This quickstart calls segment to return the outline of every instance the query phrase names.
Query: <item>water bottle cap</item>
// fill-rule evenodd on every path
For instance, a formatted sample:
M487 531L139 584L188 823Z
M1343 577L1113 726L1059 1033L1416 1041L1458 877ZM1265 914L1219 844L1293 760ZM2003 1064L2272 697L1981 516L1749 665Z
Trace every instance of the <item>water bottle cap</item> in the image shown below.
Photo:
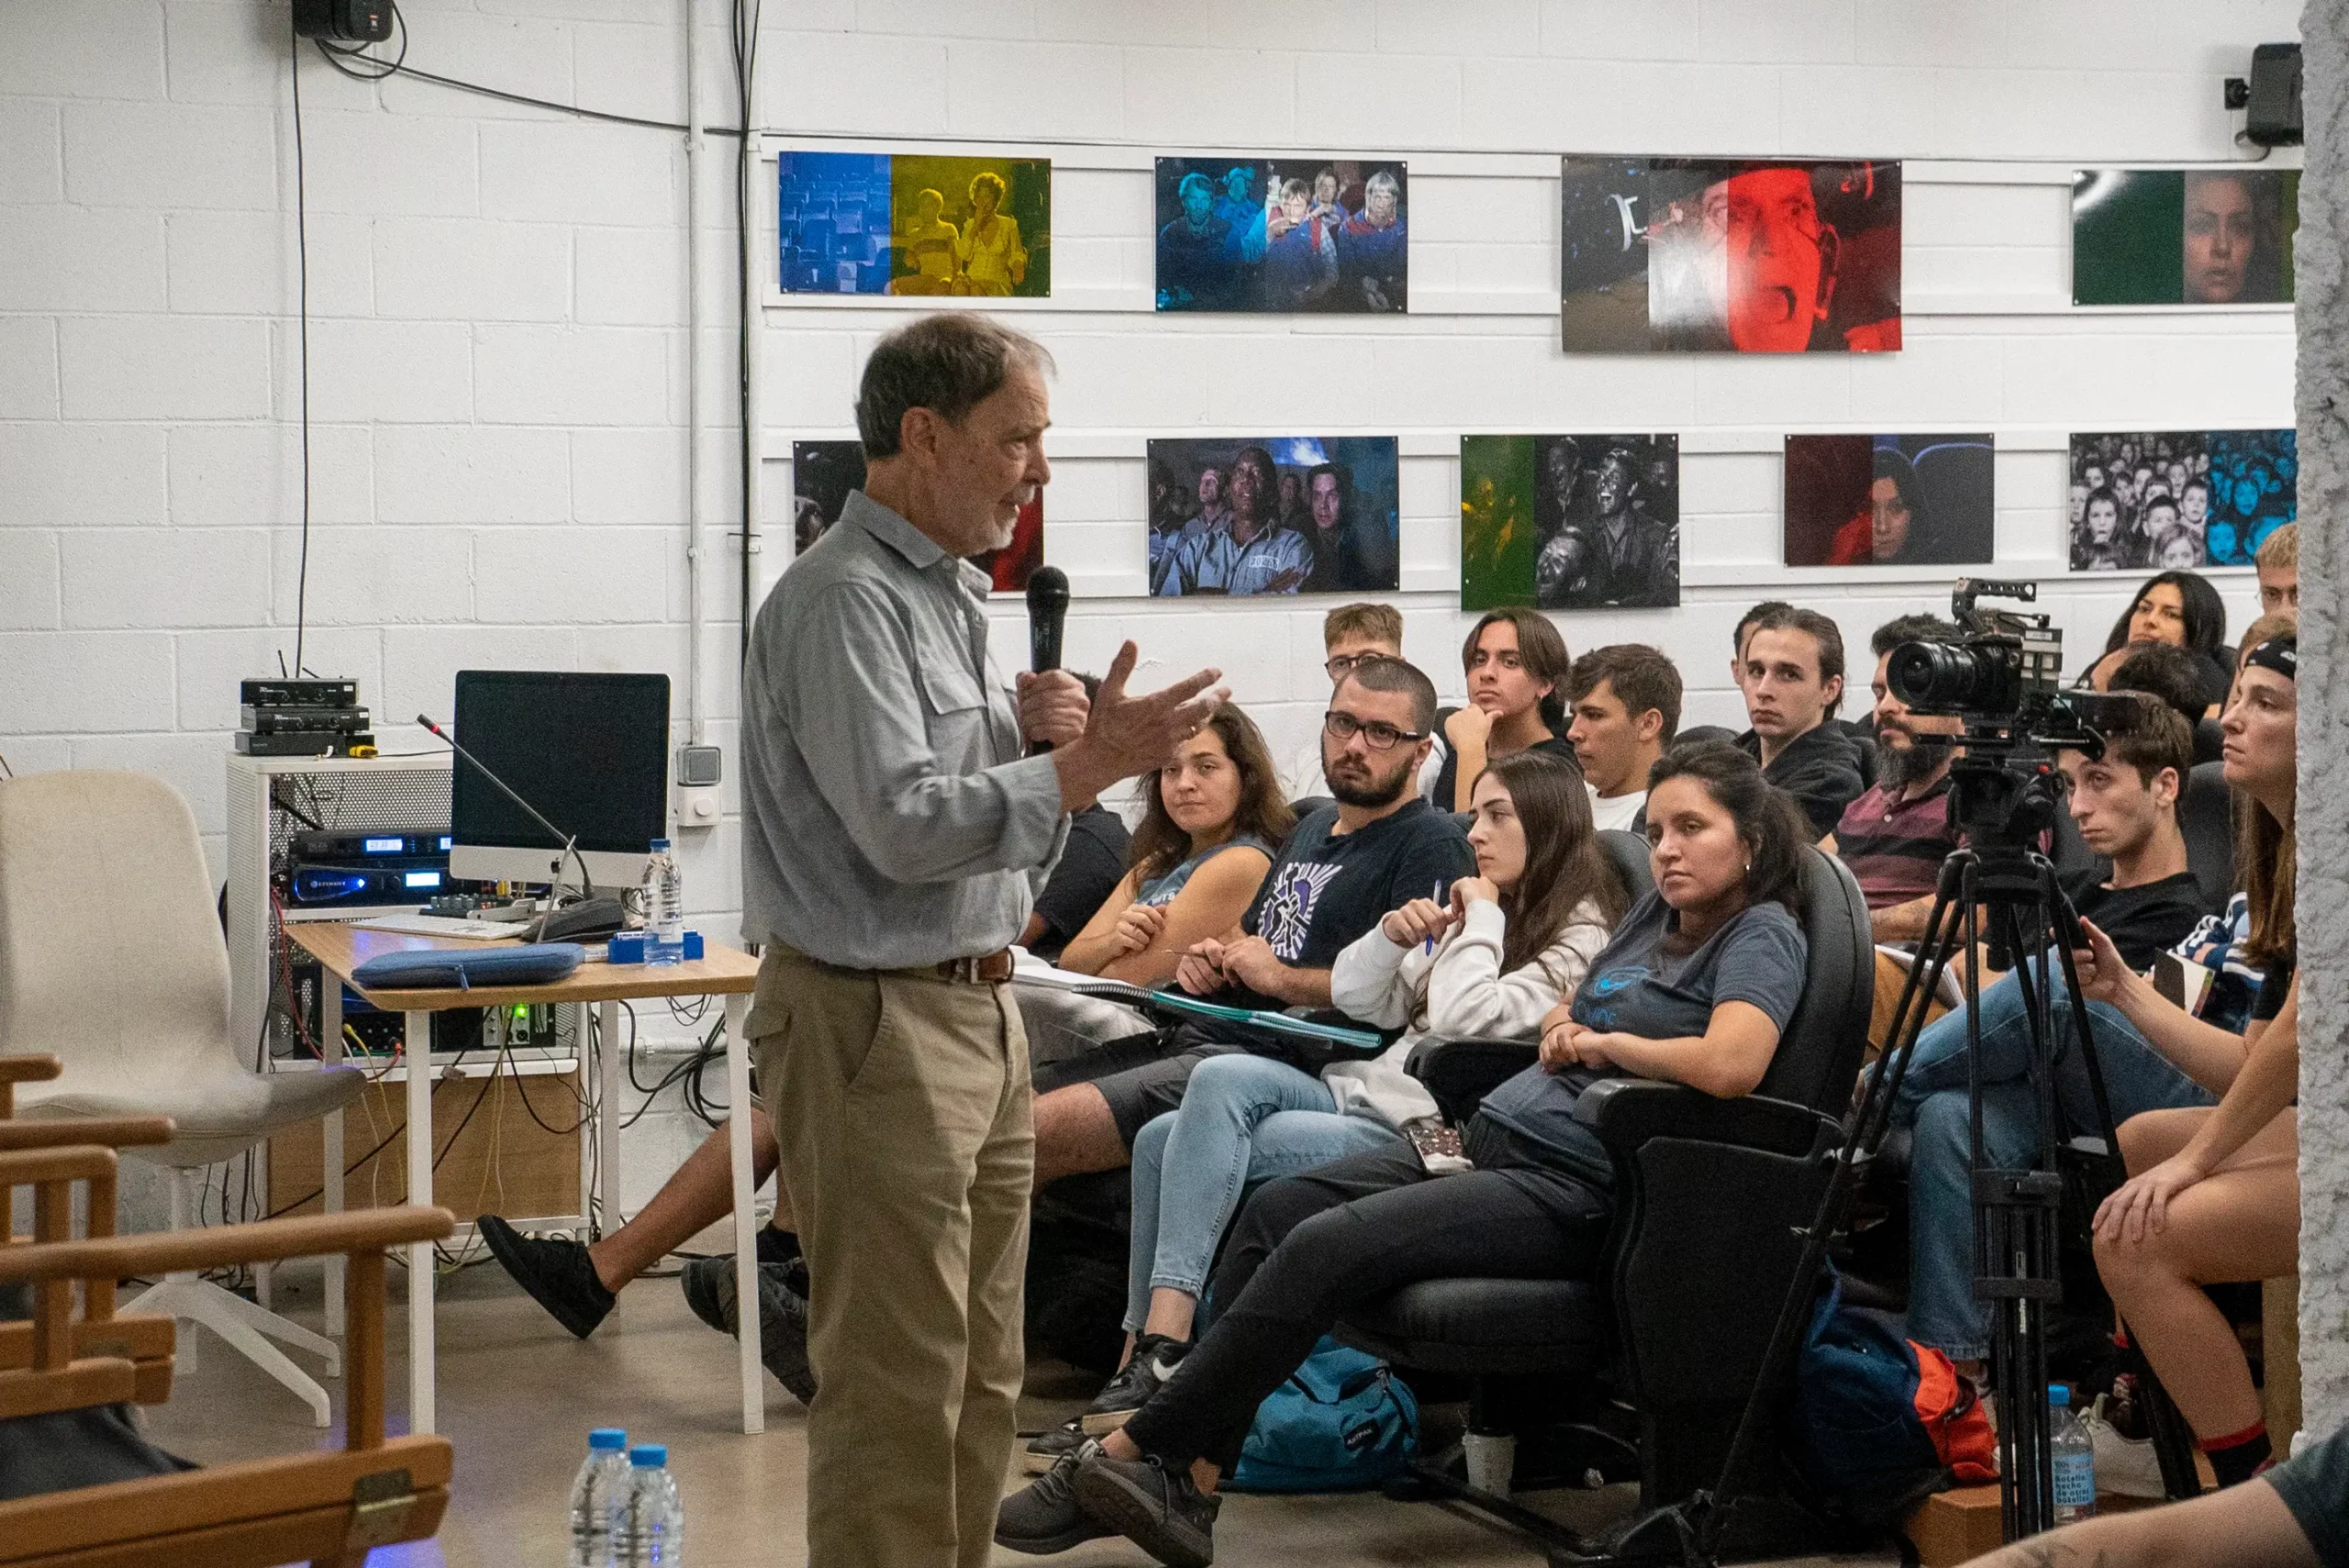
M651 840L650 848L652 852L668 852L672 847L672 841L664 838L658 838Z
M665 1445L654 1444L637 1445L629 1451L631 1468L659 1468L665 1467L667 1451Z
M2049 1385L2048 1396L2051 1406L2057 1407L2067 1407L2070 1403L2070 1390L2067 1385L2057 1384Z
M593 1451L619 1451L627 1448L627 1433L623 1429L595 1429L589 1435L589 1448Z

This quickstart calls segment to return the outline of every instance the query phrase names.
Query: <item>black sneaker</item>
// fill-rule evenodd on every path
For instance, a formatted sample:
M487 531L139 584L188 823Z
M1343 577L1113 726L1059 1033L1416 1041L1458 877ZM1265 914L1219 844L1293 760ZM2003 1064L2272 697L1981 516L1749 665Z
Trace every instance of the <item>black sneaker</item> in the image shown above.
M998 1546L1026 1554L1043 1555L1065 1551L1083 1542L1117 1533L1108 1526L1091 1518L1078 1507L1071 1484L1080 1463L1098 1451L1097 1441L1080 1438L1078 1446L1063 1454L1039 1479L1000 1502L994 1539Z
M1138 1339L1130 1361L1105 1386L1080 1418L1084 1433L1099 1437L1119 1429L1163 1385L1189 1350L1189 1342L1145 1333Z
M617 1297L598 1278L584 1244L574 1241L526 1238L500 1217L484 1213L475 1221L477 1232L509 1275L566 1329L582 1340L589 1337L615 1305Z
M1186 1470L1172 1471L1152 1455L1131 1461L1117 1460L1097 1451L1081 1451L1072 1486L1077 1505L1091 1518L1110 1527L1169 1568L1209 1568L1214 1559L1213 1526L1219 1509L1219 1497L1199 1493Z
M1020 1462L1025 1473L1042 1474L1050 1472L1060 1460L1089 1440L1084 1431L1081 1416L1072 1418L1061 1425L1037 1435L1025 1444L1020 1452Z
M811 1405L818 1386L807 1356L807 1277L803 1262L785 1265L760 1263L757 1275L761 1358L767 1370L805 1405ZM686 1264L679 1278L686 1301L698 1318L717 1330L740 1337L734 1257L729 1256L696 1260Z
M768 1225L758 1229L755 1242L755 1254L760 1264L788 1265L802 1259L803 1253L797 1234Z

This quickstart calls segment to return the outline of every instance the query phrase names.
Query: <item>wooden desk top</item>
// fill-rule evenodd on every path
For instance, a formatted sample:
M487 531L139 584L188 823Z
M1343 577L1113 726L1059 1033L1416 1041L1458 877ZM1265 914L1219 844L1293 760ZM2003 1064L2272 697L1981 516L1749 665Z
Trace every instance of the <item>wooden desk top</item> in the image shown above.
M707 940L704 959L666 966L586 962L564 980L544 984L444 989L355 990L373 1006L397 1013L527 1004L585 1003L652 997L748 994L754 991L760 962L745 952ZM315 958L327 971L347 981L354 968L383 953L409 951L495 949L504 944L372 930L333 921L287 922L284 934Z

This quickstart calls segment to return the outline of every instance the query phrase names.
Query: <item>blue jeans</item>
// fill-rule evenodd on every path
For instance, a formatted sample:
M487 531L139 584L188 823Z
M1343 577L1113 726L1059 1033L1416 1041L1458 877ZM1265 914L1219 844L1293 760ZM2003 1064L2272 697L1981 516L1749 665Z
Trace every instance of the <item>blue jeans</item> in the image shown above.
M1132 1147L1133 1191L1129 1301L1124 1328L1138 1333L1145 1323L1152 1289L1172 1288L1195 1297L1201 1296L1216 1249L1249 1184L1308 1171L1350 1154L1399 1140L1401 1135L1373 1118L1341 1114L1320 1080L1278 1061L1241 1053L1207 1058L1191 1073L1179 1108L1145 1123Z
M1961 1008L1936 1020L1923 1030L1894 1105L1893 1123L1915 1128L1910 1169L1910 1281L1907 1335L1957 1360L1979 1359L1987 1352L1989 1307L1975 1299L1966 1018ZM2021 1168L2036 1155L2036 1103L2029 1081L2029 1025L2019 984L2009 974L1980 996L1985 1153L1993 1167ZM2215 1105L2216 1099L2155 1051L2119 1009L2090 1000L2086 1008L2115 1125L2147 1110ZM2092 1091L2081 1060L2060 969L2051 969L2054 1032L2053 1070L2061 1136L2100 1136Z

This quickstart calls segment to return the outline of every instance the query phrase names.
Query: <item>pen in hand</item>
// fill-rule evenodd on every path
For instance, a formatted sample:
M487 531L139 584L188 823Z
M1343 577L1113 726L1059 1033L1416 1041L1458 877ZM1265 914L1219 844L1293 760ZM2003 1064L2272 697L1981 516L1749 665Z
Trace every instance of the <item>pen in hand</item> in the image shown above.
M1439 881L1434 884L1431 896L1431 902L1442 903L1444 890L1442 882ZM1431 955L1435 945L1435 936L1431 933L1425 938L1423 950L1425 953Z

